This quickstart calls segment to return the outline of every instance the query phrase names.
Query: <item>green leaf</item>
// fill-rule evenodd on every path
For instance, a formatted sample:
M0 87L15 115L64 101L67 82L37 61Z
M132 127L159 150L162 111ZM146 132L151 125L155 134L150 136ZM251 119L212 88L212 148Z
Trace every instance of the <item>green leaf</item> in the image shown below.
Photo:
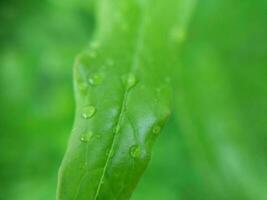
M74 68L75 92L77 105L74 126L66 154L60 170L57 198L59 200L120 199L124 200L129 199L146 167L151 156L152 146L171 112L171 101L170 72L175 67L176 51L183 39L183 34L191 9L191 5L182 1L149 0L145 1L126 0L107 1L103 0L98 2L98 29L89 49L79 56Z

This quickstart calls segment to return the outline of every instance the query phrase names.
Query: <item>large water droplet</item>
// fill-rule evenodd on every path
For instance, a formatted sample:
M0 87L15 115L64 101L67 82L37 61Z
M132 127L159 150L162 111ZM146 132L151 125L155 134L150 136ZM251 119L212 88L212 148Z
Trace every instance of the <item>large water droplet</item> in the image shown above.
M155 125L152 130L153 133L155 134L159 134L161 130L161 127L159 125Z
M96 108L94 106L90 105L91 106L87 106L83 108L82 117L86 119L88 119L92 117L93 117L96 112Z
M140 157L141 153L141 149L139 145L134 145L130 147L130 152L129 152L131 157L133 158L137 158Z
M93 134L90 130L89 132L81 134L80 141L86 143L88 143L90 140Z
M99 85L103 82L103 75L101 74L95 74L91 76L90 76L88 80L90 84L90 85L94 86Z

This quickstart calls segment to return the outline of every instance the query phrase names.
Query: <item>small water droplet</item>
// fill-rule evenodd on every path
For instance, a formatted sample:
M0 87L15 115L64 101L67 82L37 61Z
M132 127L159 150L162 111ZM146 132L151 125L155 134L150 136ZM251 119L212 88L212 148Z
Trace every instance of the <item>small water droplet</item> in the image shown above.
M169 76L165 78L165 82L167 83L171 83L171 76L170 78Z
M106 156L110 156L111 159L113 157L115 153L113 149L111 150L107 150L106 152Z
M90 140L93 134L90 130L89 132L81 134L80 141L86 143L88 143Z
M80 170L85 170L86 169L86 165L82 164L79 166Z
M113 131L114 133L118 133L120 130L120 125L118 124L117 126L113 128Z
M171 35L171 39L177 43L181 43L185 41L186 39L186 32L182 29L178 27L175 27L171 30L170 35Z
M155 125L152 130L153 133L155 134L159 134L161 130L161 127L159 125Z
M80 91L82 91L82 92L86 90L87 88L87 84L85 83L80 83L79 86Z
M130 88L134 87L134 86L137 82L136 76L135 75L131 73L131 74L128 75L127 82L127 87Z
M130 155L132 158L136 158L140 157L141 153L141 149L139 145L134 145L130 147Z
M96 140L97 139L100 139L102 137L100 136L102 135L99 134L95 135Z
M88 119L92 117L93 117L96 112L96 108L93 106L92 105L84 107L82 114L82 117L86 119Z
M101 74L95 74L91 76L90 76L88 80L90 84L90 85L94 86L99 85L103 82L103 75Z

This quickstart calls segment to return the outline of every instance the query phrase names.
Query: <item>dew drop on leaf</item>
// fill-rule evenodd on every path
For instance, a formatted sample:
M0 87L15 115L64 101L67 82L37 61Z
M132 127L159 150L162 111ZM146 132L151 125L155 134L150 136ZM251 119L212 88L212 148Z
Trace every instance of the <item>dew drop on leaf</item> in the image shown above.
M100 136L102 135L99 134L95 135L96 140L97 139L100 139L102 137Z
M85 83L80 83L78 87L79 87L80 91L83 92L87 89L87 84Z
M106 151L106 156L109 156L111 159L113 157L115 153L113 149L111 150Z
M140 157L141 153L141 149L139 145L134 145L130 147L130 152L129 152L131 157L133 158L137 158Z
M113 128L113 132L116 133L118 133L120 129L120 125L117 125L117 126Z
M171 31L170 33L171 37L172 40L177 43L181 43L185 41L186 39L186 33L183 29L176 27L174 27Z
M90 130L89 132L81 134L80 141L86 143L88 143L90 140L93 134Z
M155 125L152 130L153 133L155 134L159 134L161 130L161 127L159 125Z
M90 85L94 86L99 85L103 82L103 76L100 74L95 74L91 76L90 76L88 80Z
M136 76L133 74L129 74L127 80L127 84L128 88L130 88L134 87L137 81Z
M82 116L84 119L88 119L92 117L93 117L96 112L96 108L93 106L87 106L83 108Z

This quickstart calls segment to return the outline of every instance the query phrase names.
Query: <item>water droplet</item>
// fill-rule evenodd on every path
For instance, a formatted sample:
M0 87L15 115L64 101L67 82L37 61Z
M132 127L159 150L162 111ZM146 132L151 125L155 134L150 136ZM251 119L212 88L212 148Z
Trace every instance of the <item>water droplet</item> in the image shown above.
M107 150L106 152L106 156L110 156L111 159L113 157L115 153L113 149L111 150Z
M103 82L103 75L101 74L95 74L91 76L90 76L88 80L90 84L90 85L94 86L99 85Z
M118 133L120 130L120 125L118 124L117 126L113 128L113 131L114 133Z
M80 91L82 91L82 92L86 90L87 88L87 84L85 83L80 83L79 86Z
M80 170L86 170L86 165L82 164L79 166Z
M89 132L81 134L80 141L86 143L88 143L90 140L93 134L90 130Z
M95 135L96 140L97 139L100 139L102 137L100 136L102 135L99 134Z
M135 75L131 73L130 75L129 73L127 80L127 84L128 88L130 88L134 87L135 83L136 85L137 80Z
M172 40L178 43L181 43L185 41L186 37L186 33L183 29L176 27L174 27L171 31L170 33Z
M85 107L84 108L82 113L82 117L86 119L93 117L96 111L96 108L93 106L87 106Z
M165 78L165 82L167 83L171 83L171 76L170 78L169 76Z
M152 132L155 134L159 134L161 130L161 127L159 125L155 125L157 126L154 126Z
M141 149L139 145L134 145L130 147L130 155L132 158L136 158L140 157L141 153Z

